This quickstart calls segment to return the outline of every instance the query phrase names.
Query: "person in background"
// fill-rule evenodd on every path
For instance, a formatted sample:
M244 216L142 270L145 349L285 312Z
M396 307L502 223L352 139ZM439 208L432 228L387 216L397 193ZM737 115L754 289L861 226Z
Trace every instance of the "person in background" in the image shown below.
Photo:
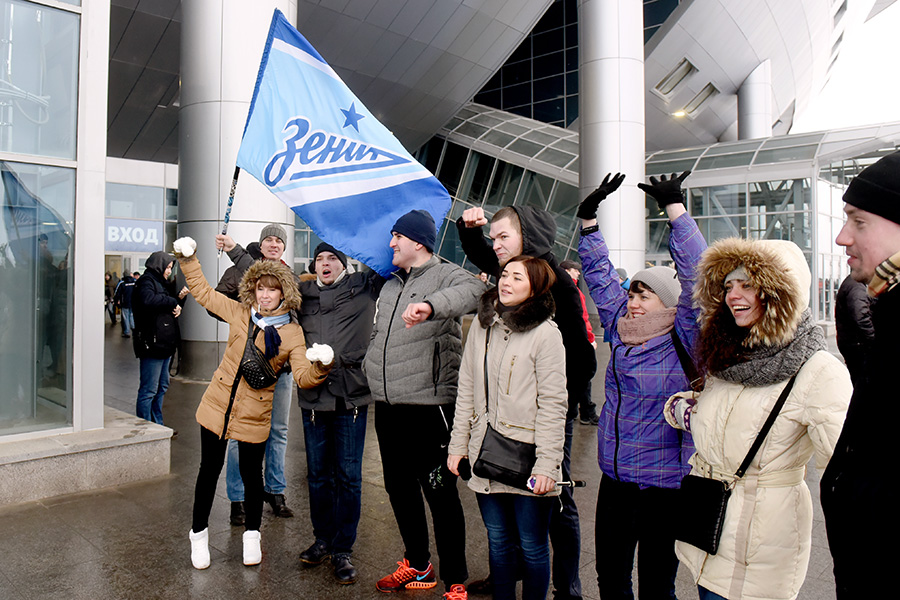
M312 281L301 281L299 287L303 300L298 319L308 343L328 342L335 352L335 364L324 383L310 388L298 390L299 405L302 411L307 464L310 513L315 541L298 556L303 564L313 566L321 564L330 557L335 578L339 584L354 584L359 574L351 559L361 512L362 464L368 408L373 401L362 366L375 319L375 303L384 281L376 272L348 272L346 255L323 241L316 247L309 270L316 275Z
M120 309L122 324L122 337L127 338L131 337L130 333L134 328L134 321L132 309L132 296L136 281L134 278L126 273L117 286L114 296L115 303Z
M499 284L482 295L476 319L469 332L460 370L459 389L447 461L449 470L458 476L460 462L464 457L473 462L479 455L488 425L502 436L534 445L536 459L530 474L534 482L531 491L473 475L467 484L475 493L488 534L494 600L515 600L520 556L523 577L522 598L526 600L545 600L550 582L549 526L559 479L568 407L562 338L552 317L555 307L550 289L556 276L545 260L520 255L507 262L501 273Z
M457 477L447 469L447 449L457 393L458 372L462 351L461 317L475 309L485 285L459 266L441 261L433 253L437 231L433 217L424 210L413 210L400 217L392 228L390 246L393 251L393 264L398 268L383 286L377 304L375 325L363 365L375 403L375 425L382 461L384 482L406 551L396 570L375 583L380 592L434 588L437 583L429 552L429 537L423 495L431 510L435 541L440 561L440 577L445 585L447 600L466 600L465 582L468 577L465 542L465 518L456 485Z
M299 325L290 322L290 311L300 307L301 300L292 272L287 266L275 261L256 261L245 272L239 288L239 303L214 290L205 279L196 255L196 242L190 238L180 238L173 244L191 292L198 304L218 315L229 324L228 342L222 360L202 398L196 414L200 429L201 460L196 483L190 539L192 564L197 570L210 567L208 520L225 457L228 440L237 440L241 477L244 482L246 515L243 542L243 564L249 566L260 564L262 558L260 529L263 497L262 463L270 430L270 419L275 382L265 387L252 387L246 373L246 348L249 342L257 347L256 361L267 361L273 373L278 373L285 362L291 361L293 376L298 386L309 387L322 384L331 367L334 352L326 344L307 348Z
M114 298L115 290L118 283L118 279L115 274L107 271L105 274L105 306L113 326L117 323L116 312Z
M293 518L293 511L286 505L285 492L287 485L285 474L285 460L288 430L288 424L293 386L289 362L285 364L274 391L270 424L271 430L267 441L264 468L265 484L263 497L276 517ZM234 264L227 269L215 289L231 298L235 298L243 275L251 265L260 260L268 260L288 266L282 259L285 249L286 232L280 224L272 223L262 228L257 245L251 242L245 250L228 235L220 234L216 236L216 248L226 252ZM230 442L228 450L226 469L226 492L231 504L230 523L235 526L244 525L244 492L238 464L237 442ZM295 275L295 285L299 283Z
M146 262L144 274L135 285L132 295L132 305L135 324L133 343L135 354L140 363L140 381L136 404L136 416L163 425L162 409L164 397L169 385L169 363L180 342L180 328L177 320L181 313L183 304L189 292L185 287L177 294L174 289L174 282L170 280L175 259L172 255L159 251L151 254Z
M578 263L572 260L564 260L559 266L569 274L575 284L581 301L582 311L582 317L584 321L587 333L588 340L595 350L597 347L595 336L591 325L586 303L586 299L581 289L577 287L581 274L581 269ZM585 425L597 426L599 422L599 416L596 410L596 404L592 401L591 383L588 381L583 398L579 401L580 422Z
M900 533L900 519L896 506L896 479L892 475L896 462L896 424L893 418L896 386L891 375L900 363L900 255L900 152L893 152L868 167L852 180L843 197L846 220L835 242L846 249L851 278L867 286L874 339L867 349L867 358L855 389L837 446L821 482L821 498L839 600L854 600L858 598L887 598L896 593L894 570L900 559L900 553L891 541Z
M599 188L584 199L576 215L583 220L579 250L585 282L595 303L604 330L610 334L611 356L606 373L605 398L598 431L598 460L602 472L598 493L595 534L596 567L601 600L634 599L632 575L637 547L638 587L643 598L675 598L675 579L679 562L674 551L674 531L668 510L676 504L679 484L690 468L687 461L694 450L690 438L667 426L662 408L672 394L689 388L692 377L679 356L679 343L687 357L694 348L698 333L696 323L698 312L691 299L696 267L706 244L694 220L686 213L681 186L689 171L679 176L650 178L651 185L639 184L639 188L655 199L669 218L669 250L679 270L657 265L635 273L628 292L621 287L621 278L610 261L608 249L595 217L599 203L618 188L625 176L608 174Z
M713 555L683 541L676 542L676 553L697 582L700 600L759 598L787 600L797 598L809 564L813 520L812 501L804 479L811 456L821 471L829 462L843 422L852 389L849 374L841 362L828 352L823 331L815 322L808 307L811 281L809 266L802 250L791 241L730 238L718 241L705 252L698 267L694 298L700 308L699 371L706 375L704 391L675 394L667 403L666 418L672 427L692 434L696 452L691 459L691 475L731 482L781 394L788 389L786 400L744 476L736 481L727 504L717 553ZM691 524L691 514L675 514L669 506L662 510L666 519Z

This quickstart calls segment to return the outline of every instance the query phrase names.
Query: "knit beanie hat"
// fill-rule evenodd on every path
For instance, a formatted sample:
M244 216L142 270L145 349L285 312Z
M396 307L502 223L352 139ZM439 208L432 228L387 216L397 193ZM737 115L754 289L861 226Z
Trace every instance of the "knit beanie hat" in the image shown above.
M392 233L399 233L412 240L423 245L431 252L433 252L436 240L436 229L435 222L431 214L423 210L413 210L400 217L396 222L391 230Z
M275 223L273 223L264 227L260 234L259 241L260 245L266 237L274 236L280 239L285 244L287 236L283 227Z
M347 262L346 255L339 251L329 244L325 242L321 242L315 249L309 269L311 273L315 273L315 262L318 255L323 252L331 252L337 257L345 269L347 268Z
M641 282L651 289L660 299L666 308L671 308L677 305L678 300L681 290L681 286L675 270L671 268L662 266L655 266L640 271L632 277L632 285L636 282Z
M619 277L619 278L623 280L623 281L628 279L627 271L623 268L616 268L615 270Z
M900 224L900 152L895 152L882 158L859 173L851 182L843 196L843 201L858 208L880 216L896 223Z

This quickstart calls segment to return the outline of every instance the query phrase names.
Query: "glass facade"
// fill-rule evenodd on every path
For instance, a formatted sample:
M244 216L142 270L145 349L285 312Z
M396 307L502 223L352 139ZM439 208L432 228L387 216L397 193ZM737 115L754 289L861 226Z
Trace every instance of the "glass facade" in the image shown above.
M3 192L0 201L0 436L69 426L73 423L72 356L74 323L73 302L73 259L77 101L80 35L80 14L69 10L21 0L0 0L0 154L0 186ZM44 164L43 158L52 159L53 164ZM59 165L71 162L71 169Z
M161 187L114 183L107 182L106 186L105 225L105 270L119 278L127 272L142 272L146 260L153 251L171 250L172 244L177 237L178 190Z

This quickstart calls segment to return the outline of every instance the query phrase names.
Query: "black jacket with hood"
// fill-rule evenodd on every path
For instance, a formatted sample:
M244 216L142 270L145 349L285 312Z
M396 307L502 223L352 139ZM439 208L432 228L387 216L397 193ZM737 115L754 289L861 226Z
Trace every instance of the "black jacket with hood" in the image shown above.
M855 387L859 387L864 373L866 356L874 340L875 333L871 315L870 300L867 293L867 285L854 280L848 275L838 290L835 300L835 319L836 341L839 350L844 358Z
M567 386L569 408L568 419L576 418L579 404L597 369L595 350L589 341L583 315L583 309L578 289L569 274L560 267L552 251L557 231L556 223L551 213L534 207L514 206L521 224L522 234L523 254L546 260L556 273L556 281L550 290L557 308L553 319L561 332L565 349ZM461 217L457 222L460 241L467 258L481 270L499 279L501 268L495 253L483 234L481 227L467 228Z
M146 262L144 274L137 280L132 295L132 306L135 325L133 341L135 355L139 358L163 359L173 355L180 341L180 329L173 312L176 306L181 304L174 289L174 285L167 281L164 274L168 265L175 262L174 256L162 251L152 253Z

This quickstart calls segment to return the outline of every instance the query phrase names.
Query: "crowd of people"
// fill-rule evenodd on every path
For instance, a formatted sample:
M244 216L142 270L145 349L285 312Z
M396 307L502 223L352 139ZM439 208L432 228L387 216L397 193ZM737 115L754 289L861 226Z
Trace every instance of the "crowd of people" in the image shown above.
M447 600L465 600L470 592L489 592L497 599L522 599L581 598L581 535L570 470L574 419L597 426L599 482L594 545L600 598L634 598L634 565L643 598L675 598L675 576L681 563L689 570L702 599L791 599L797 597L809 567L814 503L804 478L811 459L822 472L821 494L839 599L886 596L894 551L872 550L874 532L899 533L887 469L890 388L900 290L900 151L861 171L844 194L846 222L836 241L847 249L851 274L837 306L838 342L851 370L826 350L825 336L809 311L811 273L804 252L792 241L727 238L708 245L685 208L682 184L689 172L637 184L669 218L669 248L674 267L651 265L629 277L614 265L596 215L599 204L617 191L626 176L609 174L578 206L580 264L553 256L556 223L548 211L526 206L503 207L489 218L481 208L469 208L456 222L460 244L479 277L434 255L437 228L430 213L415 209L399 218L390 231L395 272L386 279L370 271L352 271L343 252L324 242L316 248L308 273L299 278L282 260L286 232L273 223L246 250L225 234L215 240L234 263L215 288L204 278L192 239L177 239L173 254L153 253L143 275L110 291L112 300L134 312L134 346L142 365L137 415L160 423L177 318L187 294L229 326L228 345L197 410L201 448L190 535L192 566L210 567L208 522L218 477L225 464L232 525L243 525L244 565L262 562L260 526L264 501L278 518L294 516L285 499L284 461L291 393L297 388L306 450L309 511L314 539L298 560L310 568L330 560L337 583L353 584L359 576L351 558L361 512L362 459L369 405L373 405L385 487L405 551L396 569L375 584L380 592L432 589L442 582ZM469 583L465 519L456 478L464 479L474 494L488 534L489 577ZM603 381L605 401L597 415L590 389L597 365L594 339L577 279L582 278L594 302L611 354ZM169 276L177 259L188 285L176 293ZM439 569L432 564L426 503L429 509ZM462 316L475 313L464 344Z

